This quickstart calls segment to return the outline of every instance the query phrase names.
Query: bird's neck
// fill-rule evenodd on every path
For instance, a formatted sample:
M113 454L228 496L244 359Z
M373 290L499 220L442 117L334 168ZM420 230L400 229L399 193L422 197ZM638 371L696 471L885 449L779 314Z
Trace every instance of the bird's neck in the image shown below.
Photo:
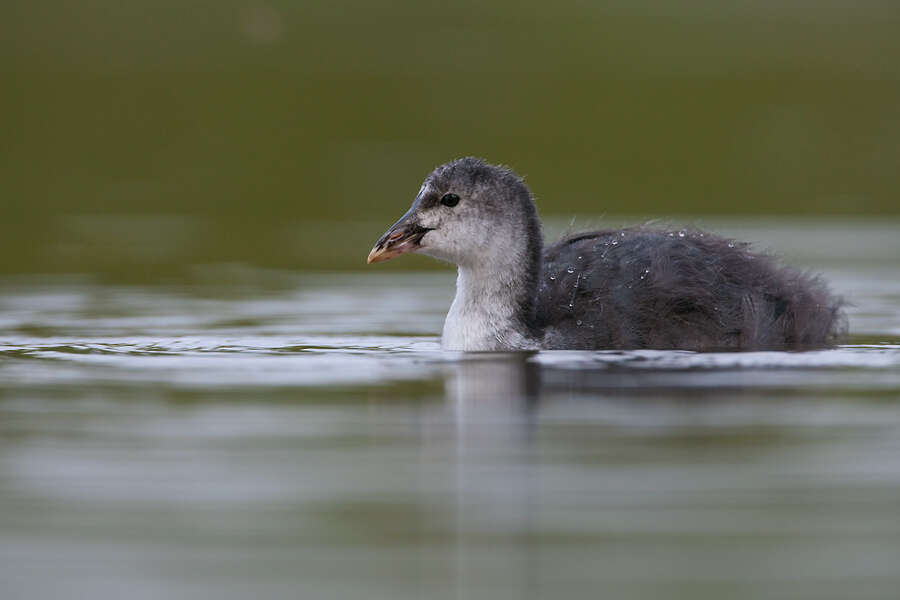
M441 347L446 350L467 351L525 350L538 348L539 334L535 329L535 307L541 255L540 242L538 238L536 250L530 242L527 247L476 265L459 265L456 294L444 324Z

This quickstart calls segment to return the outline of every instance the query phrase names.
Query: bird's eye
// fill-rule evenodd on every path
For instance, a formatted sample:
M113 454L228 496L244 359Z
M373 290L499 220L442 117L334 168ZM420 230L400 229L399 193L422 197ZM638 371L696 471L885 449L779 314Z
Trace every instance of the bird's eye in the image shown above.
M441 203L446 206L451 207L456 206L459 202L460 199L459 196L453 193L446 193L441 199Z

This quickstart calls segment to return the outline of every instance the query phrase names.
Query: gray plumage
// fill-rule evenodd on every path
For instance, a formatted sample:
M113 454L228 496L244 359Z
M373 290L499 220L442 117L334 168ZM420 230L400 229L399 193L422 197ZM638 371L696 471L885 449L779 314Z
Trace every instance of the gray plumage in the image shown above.
M529 189L513 171L469 157L437 167L426 179L410 211L378 241L368 259L371 263L411 250L458 264L457 293L445 324L441 345L453 350L562 349L621 349L644 348L700 350L794 349L826 346L838 342L846 331L841 299L832 295L821 278L779 264L773 256L753 252L748 245L697 230L665 230L642 227L579 233L543 249L540 221Z

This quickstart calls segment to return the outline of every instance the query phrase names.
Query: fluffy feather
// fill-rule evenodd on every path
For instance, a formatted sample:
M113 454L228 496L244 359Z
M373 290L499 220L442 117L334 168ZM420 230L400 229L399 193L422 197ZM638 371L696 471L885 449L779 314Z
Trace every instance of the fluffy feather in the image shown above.
M818 276L781 265L773 256L753 252L748 245L697 230L672 231L647 227L587 232L569 236L544 251L540 222L529 187L512 170L469 157L439 166L426 179L410 211L385 234L372 251L376 255L388 253L395 237L414 250L459 265L456 294L443 328L442 345L445 349L469 351L532 349L621 349L644 348L699 350L795 349L828 346L841 340L847 329L841 301ZM449 192L459 196L458 204L444 206L440 199Z

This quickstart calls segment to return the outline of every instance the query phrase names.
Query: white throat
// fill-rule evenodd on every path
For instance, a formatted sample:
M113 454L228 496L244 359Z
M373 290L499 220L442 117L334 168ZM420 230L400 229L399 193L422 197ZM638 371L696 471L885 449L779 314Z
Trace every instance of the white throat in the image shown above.
M538 345L523 329L516 316L517 305L516 298L522 284L520 271L514 267L500 269L495 265L484 267L459 266L455 297L445 320L441 342L442 349L456 351L491 351L536 349Z

